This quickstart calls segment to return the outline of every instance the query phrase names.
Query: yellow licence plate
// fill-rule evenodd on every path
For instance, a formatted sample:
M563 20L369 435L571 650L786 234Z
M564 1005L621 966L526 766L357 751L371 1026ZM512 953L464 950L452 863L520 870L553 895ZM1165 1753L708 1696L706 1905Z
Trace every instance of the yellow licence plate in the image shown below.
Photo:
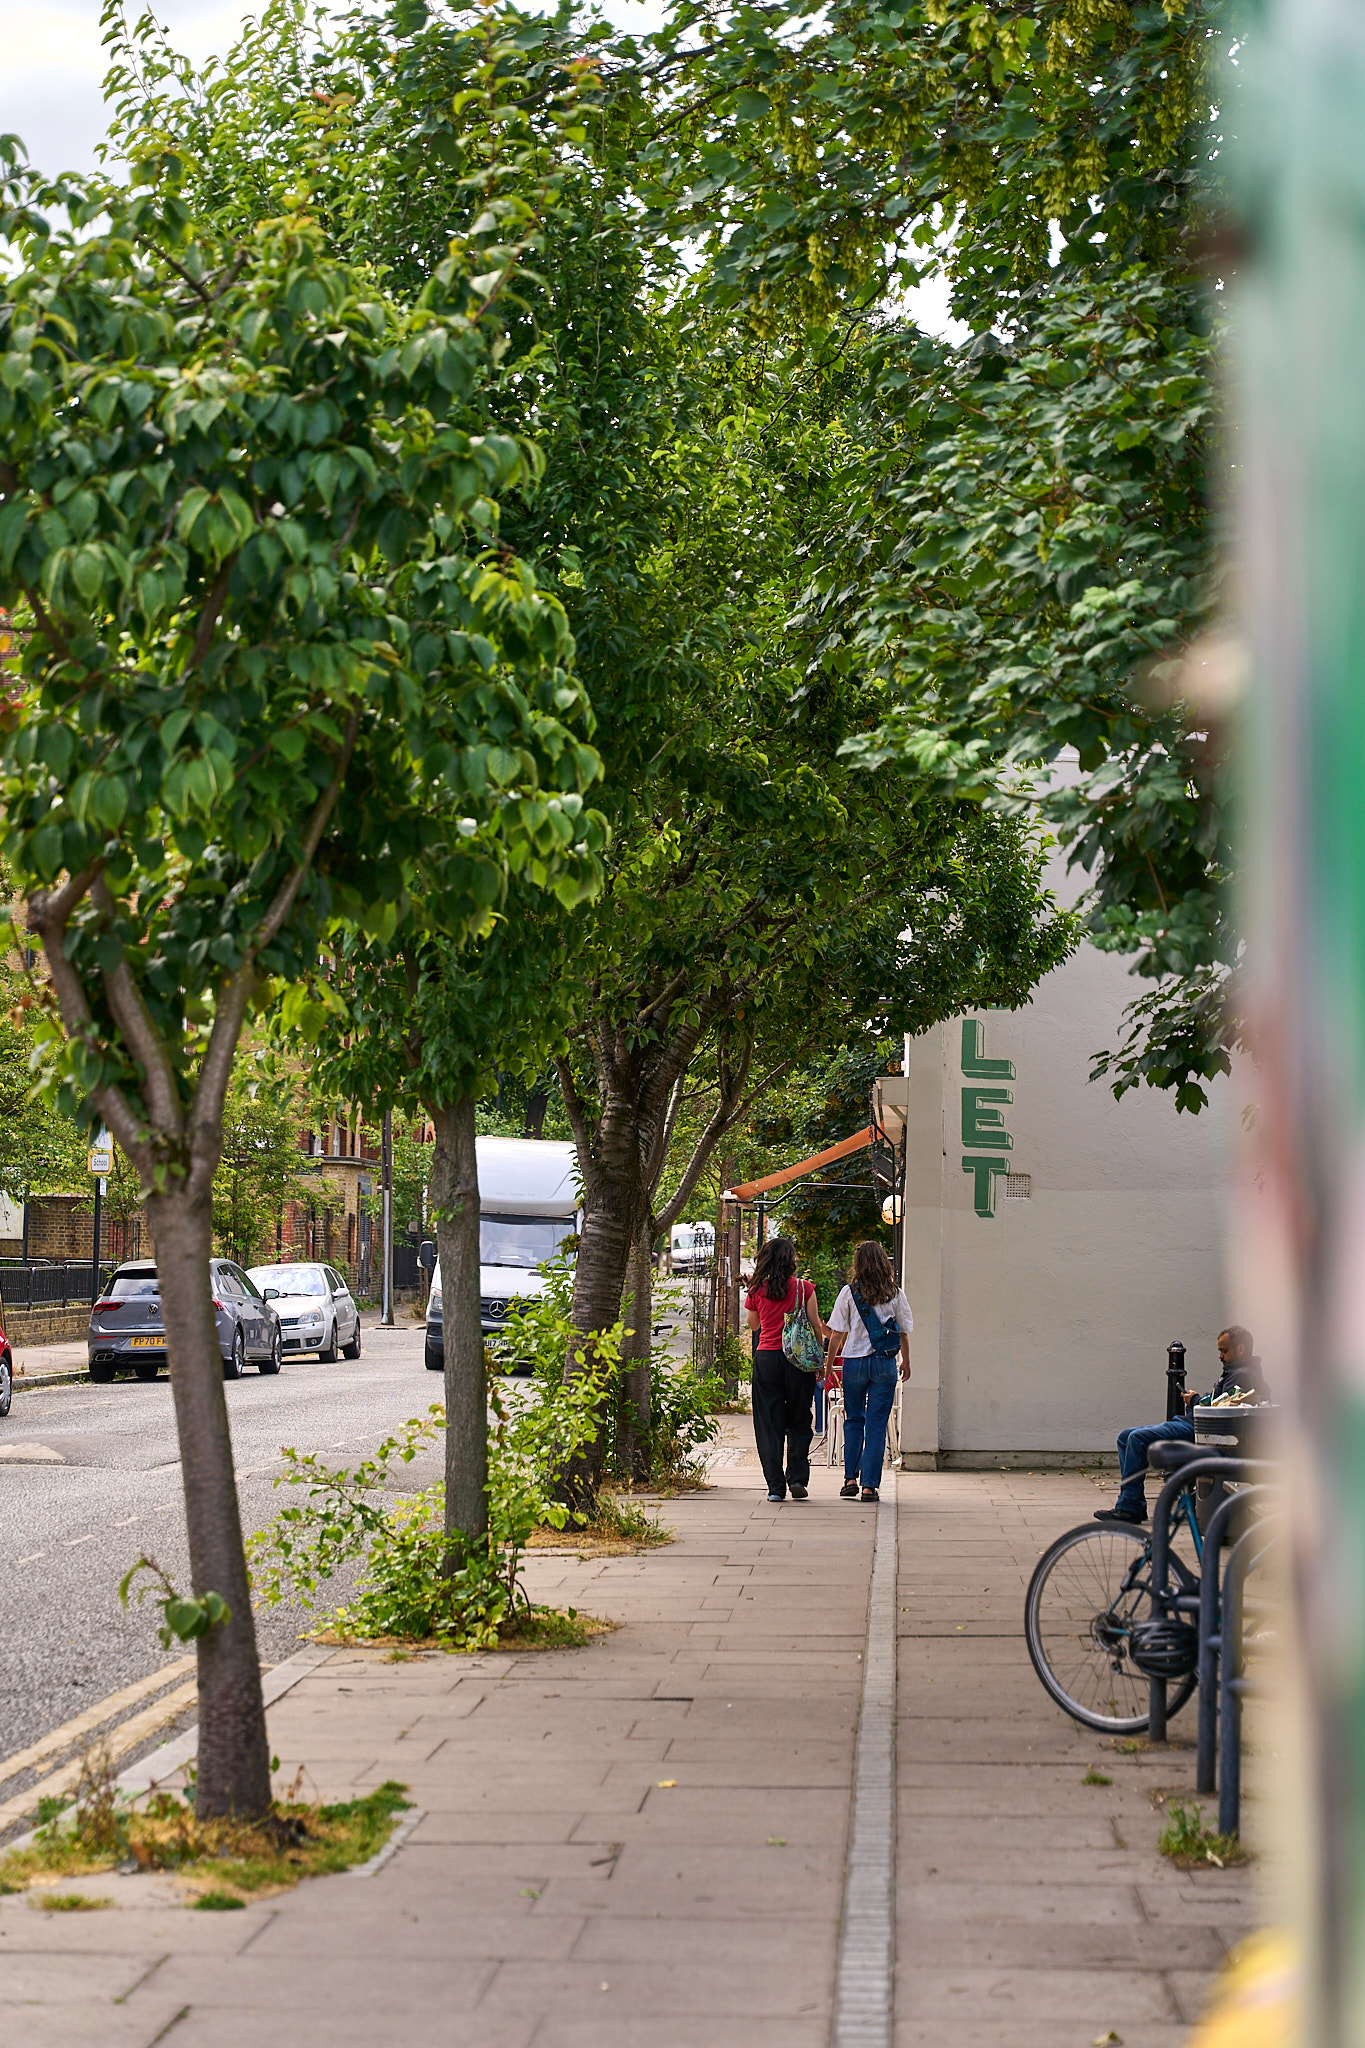
M159 1350L165 1350L165 1338L161 1335L146 1335L144 1336L134 1336L128 1339L130 1347L155 1348Z

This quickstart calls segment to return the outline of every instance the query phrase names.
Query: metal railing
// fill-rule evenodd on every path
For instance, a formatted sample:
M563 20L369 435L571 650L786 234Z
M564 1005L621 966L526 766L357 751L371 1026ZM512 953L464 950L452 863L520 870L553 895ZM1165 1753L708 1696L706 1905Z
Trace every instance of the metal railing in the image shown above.
M0 1304L13 1311L88 1305L95 1297L95 1275L91 1259L53 1262L0 1258ZM115 1270L116 1262L101 1262L101 1280Z

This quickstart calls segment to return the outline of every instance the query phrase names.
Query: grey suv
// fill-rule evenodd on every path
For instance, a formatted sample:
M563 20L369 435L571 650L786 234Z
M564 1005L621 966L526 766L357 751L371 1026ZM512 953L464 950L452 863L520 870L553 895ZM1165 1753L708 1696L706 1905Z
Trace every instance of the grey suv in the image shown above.
M155 1380L168 1358L156 1266L135 1261L119 1267L92 1311L88 1331L89 1375L94 1382L110 1382L117 1371L131 1369L143 1381ZM239 1378L248 1362L256 1363L261 1374L277 1374L280 1369L282 1346L279 1316L247 1274L231 1261L215 1258L210 1261L210 1282L225 1379Z

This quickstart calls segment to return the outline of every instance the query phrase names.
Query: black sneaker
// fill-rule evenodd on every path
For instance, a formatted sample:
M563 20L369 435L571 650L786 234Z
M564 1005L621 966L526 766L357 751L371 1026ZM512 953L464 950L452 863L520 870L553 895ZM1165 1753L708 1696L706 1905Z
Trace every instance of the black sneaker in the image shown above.
M790 1498L795 1501L805 1501L808 1497L808 1490L804 1485L792 1484L790 1488Z
M1115 1507L1110 1509L1095 1511L1094 1518L1101 1521L1134 1525L1144 1525L1147 1521L1147 1514L1145 1509L1139 1512L1129 1511Z

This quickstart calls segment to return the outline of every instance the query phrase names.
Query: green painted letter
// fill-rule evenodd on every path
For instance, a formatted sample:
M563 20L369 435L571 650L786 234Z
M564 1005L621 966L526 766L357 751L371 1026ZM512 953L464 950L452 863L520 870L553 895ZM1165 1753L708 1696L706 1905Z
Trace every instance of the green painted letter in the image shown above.
M1005 1129L1002 1111L985 1105L1012 1102L1012 1092L999 1088L964 1088L962 1092L961 1113L961 1138L964 1146L990 1150L1012 1150L1012 1139Z
M982 1050L983 1026L978 1019L963 1019L961 1045L961 1063L964 1076L969 1079L1012 1079L1015 1073L1014 1063L1006 1059L987 1059Z
M1009 1172L1009 1162L1005 1158L979 1155L972 1157L963 1157L962 1171L974 1173L974 1207L977 1216L992 1217L994 1213L994 1187L996 1176Z

